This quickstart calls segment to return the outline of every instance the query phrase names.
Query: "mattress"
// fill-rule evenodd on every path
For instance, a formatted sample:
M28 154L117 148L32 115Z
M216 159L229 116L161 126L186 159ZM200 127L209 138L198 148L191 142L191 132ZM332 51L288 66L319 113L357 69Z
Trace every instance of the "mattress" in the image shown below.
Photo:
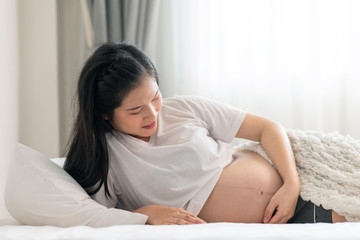
M350 240L355 239L360 239L360 223L342 223L330 224L326 223L306 224L280 224L276 225L254 224L226 223L207 223L209 224L187 225L164 225L160 226L142 225L123 225L100 228L93 228L85 226L79 226L66 228L62 228L51 226L42 226L4 225L0 226L0 240L12 239L16 240L37 239L35 240L44 239L103 239L140 240L144 239L157 240L182 239L182 240L193 239L204 239L208 240L215 239L220 239L224 240L237 239L245 240L250 239L265 239L269 240L290 239L296 239L300 240L309 239L323 240L340 239Z

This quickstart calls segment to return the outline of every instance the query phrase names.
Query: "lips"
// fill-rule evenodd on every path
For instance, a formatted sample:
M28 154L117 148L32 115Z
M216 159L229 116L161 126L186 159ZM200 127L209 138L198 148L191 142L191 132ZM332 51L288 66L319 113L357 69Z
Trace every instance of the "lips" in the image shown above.
M141 127L147 129L153 129L151 128L155 127L156 123L156 121L152 122L151 124Z

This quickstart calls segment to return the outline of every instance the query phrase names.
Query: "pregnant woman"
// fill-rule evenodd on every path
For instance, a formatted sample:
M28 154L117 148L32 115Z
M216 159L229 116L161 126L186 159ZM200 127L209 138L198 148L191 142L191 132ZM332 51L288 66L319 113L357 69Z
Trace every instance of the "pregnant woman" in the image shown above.
M158 86L158 75L151 61L137 47L127 44L116 44L108 43L99 47L88 60L81 71L77 89L78 111L73 133L68 149L64 168L96 201L108 207L118 207L134 213L134 218L144 215L147 224L186 224L223 221L230 222L278 223L295 222L326 222L341 221L345 219L331 211L316 206L299 198L300 185L295 165L294 156L284 129L278 124L272 121L214 101L192 96L180 96L163 99ZM277 169L255 153L245 151L233 152L230 142L236 137L260 142ZM142 217L139 223L145 223Z

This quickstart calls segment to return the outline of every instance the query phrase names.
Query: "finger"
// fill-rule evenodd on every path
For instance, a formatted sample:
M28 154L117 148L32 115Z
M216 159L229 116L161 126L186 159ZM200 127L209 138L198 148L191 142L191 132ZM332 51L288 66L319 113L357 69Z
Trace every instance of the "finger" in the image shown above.
M184 225L193 224L193 223L184 219L176 217L173 217L173 218L169 220L169 224L178 225Z
M199 223L206 223L206 221L205 221L197 216L196 216L192 214L189 214L193 217L195 217L196 221Z
M283 224L283 223L287 223L291 217L287 216L289 215L284 215L279 221L278 223Z
M191 224L206 223L203 220L197 217L189 215L182 215L178 217L180 218L191 223Z
M287 223L289 219L285 217L281 219L280 219L278 223L281 224Z
M193 216L188 216L190 217L186 220L191 221L194 223L198 224L207 223L205 221L200 218L196 216L192 215Z
M204 224L207 222L203 220L204 219L198 218L197 219L196 223L200 224Z
M184 219L192 223L206 223L205 221L194 215L187 212L183 212L182 215L183 215L183 219Z
M277 208L276 214L274 214L278 217L274 219L274 223L285 223L292 217L294 213L289 211L287 208L283 208L279 210L279 208Z
M274 218L274 217L270 220L269 224L283 224L288 222L288 219L285 217L278 217Z
M285 223L289 220L288 219L286 212L284 214L284 211L276 211L276 212L269 222L271 224L280 224Z
M276 211L277 205L273 204L272 205L271 201L265 210L263 221L264 223L268 223L273 217L274 216L276 215Z
M268 223L270 224L274 224L279 223L279 222L281 218L281 217L279 213L276 213L270 220Z

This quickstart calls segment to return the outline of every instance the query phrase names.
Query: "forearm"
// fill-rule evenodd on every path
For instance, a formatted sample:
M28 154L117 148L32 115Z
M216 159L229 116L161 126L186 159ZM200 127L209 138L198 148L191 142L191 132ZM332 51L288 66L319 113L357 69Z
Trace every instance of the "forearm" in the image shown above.
M285 184L293 184L295 189L299 189L299 181L296 168L294 156L289 140L285 131L283 127L279 124L271 120L252 114L248 113L245 118L243 122L236 135L236 137L247 139L254 141L260 142L271 160L275 165L277 169Z
M288 138L286 132L282 126L274 122L269 122L263 129L260 139L262 145L269 157L276 167L285 184L291 184L294 189L299 191L300 187L299 180L296 168L295 160L293 152Z

